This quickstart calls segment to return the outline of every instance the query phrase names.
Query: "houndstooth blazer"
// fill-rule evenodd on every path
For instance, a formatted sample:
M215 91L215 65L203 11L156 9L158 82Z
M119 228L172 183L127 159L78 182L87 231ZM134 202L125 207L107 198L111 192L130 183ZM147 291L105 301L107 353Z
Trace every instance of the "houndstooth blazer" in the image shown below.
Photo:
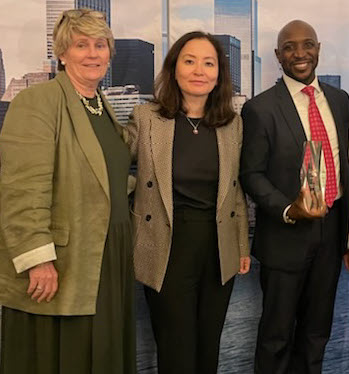
M157 111L157 106L152 103L135 106L128 124L128 141L132 156L138 162L138 167L133 216L135 239L134 256L135 272L137 280L160 292L163 283L170 254L173 226L172 160L175 119L171 120L161 117ZM238 180L239 172L240 152L242 141L242 119L238 114L230 124L216 129L219 155L219 178L216 219L222 284L224 284L238 272L240 267L240 257L249 256L247 211L245 197Z

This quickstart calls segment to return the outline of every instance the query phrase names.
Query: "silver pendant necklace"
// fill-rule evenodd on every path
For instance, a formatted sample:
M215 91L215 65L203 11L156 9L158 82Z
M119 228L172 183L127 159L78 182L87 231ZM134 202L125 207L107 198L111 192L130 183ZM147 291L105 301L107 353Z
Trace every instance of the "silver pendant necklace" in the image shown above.
M101 116L103 112L103 104L100 96L98 92L96 91L95 93L97 97L97 102L98 108L96 108L92 107L87 99L76 90L75 90L77 94L86 108L89 112L95 115Z
M193 129L192 131L194 135L197 135L199 133L198 128L202 119L201 119L196 123L198 124L194 124L191 119L184 114L186 118L192 127Z

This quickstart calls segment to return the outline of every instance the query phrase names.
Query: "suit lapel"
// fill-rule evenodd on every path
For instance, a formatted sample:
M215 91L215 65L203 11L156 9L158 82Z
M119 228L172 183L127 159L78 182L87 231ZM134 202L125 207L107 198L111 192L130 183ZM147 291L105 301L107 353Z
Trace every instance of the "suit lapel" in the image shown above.
M294 139L298 146L301 153L303 153L303 144L306 140L306 136L298 113L291 96L283 80L281 80L276 86L276 94L278 98L278 104L285 121L289 129L292 134Z
M324 93L329 105L335 124L336 127L338 140L340 149L344 149L343 146L343 140L345 136L344 129L342 125L341 127L342 120L342 116L337 102L336 101L334 96L330 94L329 90L328 89L325 85L321 85L322 90L323 89Z
M229 185L232 178L232 172L235 168L234 162L238 161L233 159L233 147L239 148L239 144L233 139L233 135L235 123L234 119L233 123L226 126L220 127L216 129L217 143L218 147L219 161L219 180L218 187L217 208L217 212L221 207L223 202L226 195L228 191Z
M172 167L173 147L175 124L175 119L168 120L161 117L156 113L150 119L151 123L150 136L152 157L154 165L155 173L159 187L160 193L170 221L172 223L173 217L172 177Z
M347 155L346 145L344 141L347 137L343 123L343 117L340 110L338 103L334 95L330 91L326 85L321 85L330 108L335 123L337 134L338 143L340 160L341 176L341 183L344 190L348 189L347 188L348 178Z
M102 187L108 199L110 199L109 190L109 184L107 171L103 152L93 130L92 126L70 81L66 74L62 72L56 76L57 81L59 82L65 94L67 106L78 141L91 167Z

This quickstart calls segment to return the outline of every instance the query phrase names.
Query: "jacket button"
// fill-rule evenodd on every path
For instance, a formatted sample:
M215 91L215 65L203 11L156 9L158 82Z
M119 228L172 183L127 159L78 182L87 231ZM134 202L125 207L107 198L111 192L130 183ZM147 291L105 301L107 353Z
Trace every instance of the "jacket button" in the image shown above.
M152 181L148 181L147 183L147 187L151 188L153 186L153 182Z
M233 186L235 187L237 183L237 181L235 179L233 182Z
M235 216L235 212L233 210L231 213L231 217L234 217Z
M145 219L147 220L145 221L150 221L151 219L151 215L147 214L149 215L146 215Z

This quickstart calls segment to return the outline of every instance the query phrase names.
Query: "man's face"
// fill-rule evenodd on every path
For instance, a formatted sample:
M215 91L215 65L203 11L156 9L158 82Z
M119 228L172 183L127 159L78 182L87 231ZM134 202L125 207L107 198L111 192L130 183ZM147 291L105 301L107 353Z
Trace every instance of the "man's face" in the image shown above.
M285 74L294 79L308 85L315 79L315 70L317 66L320 47L320 43L318 43L316 34L309 24L299 21L297 22L293 22L285 26L280 32L278 40L278 47L275 51L278 60L282 67Z

